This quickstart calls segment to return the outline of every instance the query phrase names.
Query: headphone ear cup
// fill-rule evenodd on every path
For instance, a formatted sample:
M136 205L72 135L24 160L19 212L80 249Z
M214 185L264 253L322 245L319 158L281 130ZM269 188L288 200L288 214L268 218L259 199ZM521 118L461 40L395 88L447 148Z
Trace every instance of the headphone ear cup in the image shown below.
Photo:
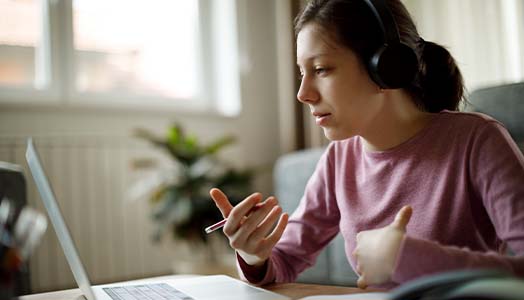
M386 45L379 48L371 58L368 67L371 78L382 88L389 89L394 89L407 87L414 79L418 71L418 59L413 49L402 43Z
M371 57L368 64L368 68L369 74L372 80L381 88L388 88L387 84L383 81L380 75L379 67L381 64L382 58L382 54L386 48L387 47L386 45L382 45Z

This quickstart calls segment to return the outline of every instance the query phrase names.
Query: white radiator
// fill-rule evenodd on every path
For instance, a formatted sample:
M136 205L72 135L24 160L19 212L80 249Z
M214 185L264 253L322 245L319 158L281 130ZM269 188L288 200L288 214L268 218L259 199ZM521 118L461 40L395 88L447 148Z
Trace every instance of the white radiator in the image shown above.
M144 157L157 157L161 162L164 158L158 150L143 141L139 141L128 137L99 137L95 136L45 137L41 136L34 139L45 169L55 193L61 209L92 283L104 283L154 275L167 274L172 272L172 261L175 256L174 249L168 245L156 245L151 242L152 224L150 218L150 204L146 201L133 201L126 199L129 188L145 172L133 169L133 162ZM33 292L37 292L76 287L75 283L53 229L50 224L47 232L30 261L31 283ZM42 212L45 211L25 162L26 137L12 137L0 136L0 160L15 163L24 167L27 184L28 204Z

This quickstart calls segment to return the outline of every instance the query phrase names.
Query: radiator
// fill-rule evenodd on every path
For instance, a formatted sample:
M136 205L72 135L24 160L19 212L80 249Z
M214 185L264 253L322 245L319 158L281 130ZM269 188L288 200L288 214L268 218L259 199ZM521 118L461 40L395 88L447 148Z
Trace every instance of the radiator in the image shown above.
M176 255L173 245L151 243L151 235L153 228L150 218L150 206L147 200L129 200L128 193L130 186L146 174L145 170L133 168L133 163L145 158L165 159L161 152L144 142L129 137L87 136L39 136L34 138L36 146L64 217L92 283L105 283L136 278L172 273L172 261ZM54 230L50 224L42 241L31 257L29 265L30 269L32 292L37 292L76 287L73 277L56 237ZM28 204L42 212L45 211L25 161L26 137L0 136L0 160L15 163L24 167L28 190Z

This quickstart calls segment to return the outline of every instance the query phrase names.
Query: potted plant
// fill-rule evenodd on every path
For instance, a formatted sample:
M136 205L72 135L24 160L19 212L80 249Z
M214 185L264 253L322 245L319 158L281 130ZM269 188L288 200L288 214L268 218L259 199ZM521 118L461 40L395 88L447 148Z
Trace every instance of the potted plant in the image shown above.
M159 241L169 231L175 239L183 239L194 244L208 244L210 235L204 233L204 228L223 218L209 195L209 191L213 186L222 189L228 196L233 205L239 202L250 192L252 180L254 173L251 169L238 170L219 159L217 155L223 148L234 143L235 139L229 135L217 139L208 144L201 144L195 135L186 134L179 124L172 125L165 137L158 137L143 128L136 131L136 136L146 140L166 151L173 159L175 168L163 173L158 174L149 186L149 199L152 204L152 217L155 224L154 240Z

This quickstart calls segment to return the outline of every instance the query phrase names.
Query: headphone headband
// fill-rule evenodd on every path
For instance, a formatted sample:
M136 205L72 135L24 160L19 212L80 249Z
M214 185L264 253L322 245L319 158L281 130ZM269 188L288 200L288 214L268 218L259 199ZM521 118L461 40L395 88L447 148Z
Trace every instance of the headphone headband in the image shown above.
M384 43L385 45L400 43L400 38L398 28L396 23L389 8L387 7L386 0L363 0L369 7L376 18L384 36Z
M401 42L398 27L391 11L387 5L386 0L364 0L376 19L378 24L382 31L383 35L383 43L371 56L368 62L368 68L371 78L382 88L390 89L403 88L409 86L416 76L418 69L418 59L414 50L409 46Z

